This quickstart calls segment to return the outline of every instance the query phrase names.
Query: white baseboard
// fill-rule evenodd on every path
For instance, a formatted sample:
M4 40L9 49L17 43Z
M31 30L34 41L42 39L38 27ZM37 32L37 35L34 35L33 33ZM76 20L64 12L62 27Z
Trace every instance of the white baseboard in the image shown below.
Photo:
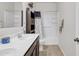
M64 56L65 56L65 54L61 46L61 45L58 44L59 47Z

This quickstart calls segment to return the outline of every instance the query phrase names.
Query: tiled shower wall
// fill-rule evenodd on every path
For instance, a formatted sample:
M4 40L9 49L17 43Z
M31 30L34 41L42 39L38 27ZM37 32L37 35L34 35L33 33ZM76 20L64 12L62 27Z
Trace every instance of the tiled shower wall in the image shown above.
M50 2L51 3L47 2L37 2L39 3L34 3L35 10L42 12L41 13L41 19L40 19L42 22L43 23L39 25L42 25L42 32L43 36L42 34L43 38L39 40L41 40L41 45L42 43L45 44L57 44L58 43L57 30L57 21L56 17L57 19L56 15L57 17L56 13L57 15L56 11L57 13L56 7L56 3L52 2L54 3Z

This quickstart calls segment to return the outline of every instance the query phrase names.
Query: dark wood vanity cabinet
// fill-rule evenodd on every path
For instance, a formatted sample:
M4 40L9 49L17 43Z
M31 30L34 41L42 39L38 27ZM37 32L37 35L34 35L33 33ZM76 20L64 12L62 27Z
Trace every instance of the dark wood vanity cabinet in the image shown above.
M39 35L33 43L25 54L24 56L39 56Z

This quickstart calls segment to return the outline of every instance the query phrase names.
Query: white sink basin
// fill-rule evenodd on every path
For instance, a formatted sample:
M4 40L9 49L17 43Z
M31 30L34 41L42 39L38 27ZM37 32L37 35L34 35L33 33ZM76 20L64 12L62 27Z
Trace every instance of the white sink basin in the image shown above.
M0 50L0 56L11 56L16 55L17 50L13 48L8 48L6 49Z

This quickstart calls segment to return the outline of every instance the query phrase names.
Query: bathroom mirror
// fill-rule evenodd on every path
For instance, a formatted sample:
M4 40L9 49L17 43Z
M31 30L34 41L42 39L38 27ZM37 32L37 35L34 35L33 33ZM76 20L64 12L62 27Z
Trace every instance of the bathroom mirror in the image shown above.
M22 27L23 25L23 16L22 3L20 2L0 2L0 28L5 28L18 27Z

